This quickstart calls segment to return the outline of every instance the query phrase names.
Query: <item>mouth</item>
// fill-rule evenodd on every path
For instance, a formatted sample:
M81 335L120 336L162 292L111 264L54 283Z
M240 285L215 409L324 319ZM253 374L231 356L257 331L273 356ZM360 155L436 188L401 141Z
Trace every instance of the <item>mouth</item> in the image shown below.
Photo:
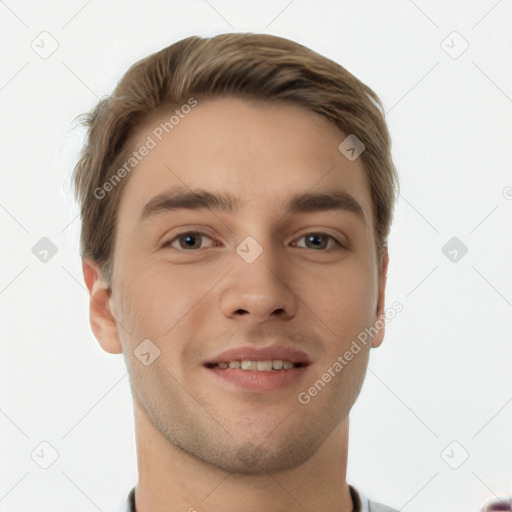
M307 367L311 365L311 361L305 353L295 348L278 346L266 347L247 346L242 348L228 350L203 363L204 367L213 378L215 383L220 384L231 390L247 390L263 392L275 391L297 383L302 379Z
M307 367L307 363L295 363L290 361L276 360L233 360L228 362L209 363L205 363L204 367L211 368L218 368L222 370L227 369L240 369L246 371L271 372L285 371L297 368Z

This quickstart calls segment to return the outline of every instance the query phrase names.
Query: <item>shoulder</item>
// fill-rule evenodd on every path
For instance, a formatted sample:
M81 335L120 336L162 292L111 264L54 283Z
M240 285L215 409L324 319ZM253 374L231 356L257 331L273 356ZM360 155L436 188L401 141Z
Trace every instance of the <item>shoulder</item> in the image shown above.
M135 487L133 487L130 491L127 498L124 498L122 503L116 508L115 512L135 512Z
M398 510L374 501L369 500L367 496L362 492L350 484L349 487L354 505L354 510L358 512L399 512Z
M370 512L399 512L398 510L382 504L380 503L374 502L369 500L368 505L369 505L368 510Z

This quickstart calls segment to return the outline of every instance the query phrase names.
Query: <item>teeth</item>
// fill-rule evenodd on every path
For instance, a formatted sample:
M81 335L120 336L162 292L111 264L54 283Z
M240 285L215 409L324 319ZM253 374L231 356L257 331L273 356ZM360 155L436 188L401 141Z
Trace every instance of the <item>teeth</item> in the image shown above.
M274 360L272 365L274 370L278 370L282 369L283 365L283 361L281 360Z
M245 360L241 362L241 368L244 370L257 370L257 362L253 361L245 361Z
M283 369L286 370L296 367L296 365L289 361L276 360L256 361L247 360L237 361L236 360L228 363L224 362L219 362L218 367L222 369L230 368L234 369L239 368L250 371L264 371L279 370Z
M270 361L258 361L257 364L257 370L262 371L267 371L272 370L272 361L268 360Z

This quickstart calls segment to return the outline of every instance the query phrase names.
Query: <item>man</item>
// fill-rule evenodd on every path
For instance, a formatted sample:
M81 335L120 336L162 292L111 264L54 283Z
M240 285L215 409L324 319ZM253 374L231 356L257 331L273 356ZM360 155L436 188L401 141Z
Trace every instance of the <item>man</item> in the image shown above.
M85 117L89 137L72 176L82 215L81 248L84 278L90 294L90 321L93 333L106 353L124 353L133 397L139 481L130 494L127 509L139 512L210 511L349 511L388 512L394 509L370 501L346 481L350 409L359 395L367 369L370 349L381 345L384 335L387 241L398 184L381 103L373 91L339 65L294 42L268 35L226 34L207 39L190 36L131 66L112 94Z

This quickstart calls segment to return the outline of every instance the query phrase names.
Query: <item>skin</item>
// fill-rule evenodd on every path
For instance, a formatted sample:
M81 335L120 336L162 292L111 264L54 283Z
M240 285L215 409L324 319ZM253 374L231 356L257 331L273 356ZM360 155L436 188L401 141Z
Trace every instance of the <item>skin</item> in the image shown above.
M139 479L136 491L137 512L202 511L351 511L353 506L346 479L350 409L359 395L367 369L370 348L382 344L384 328L306 405L299 404L297 394L308 389L351 345L359 333L383 317L388 254L384 253L379 276L370 191L361 158L349 162L337 148L346 136L320 116L301 107L219 97L199 104L132 171L121 198L114 250L112 293L92 260L83 260L84 278L91 295L90 320L92 331L105 352L124 354L133 393ZM201 364L224 349L247 344L264 345L270 336L274 340L302 348L313 361L298 382L277 391L263 392L230 389ZM168 188L183 185L192 189L200 187L213 192L229 192L239 197L240 209L236 215L211 210L166 212L145 223L139 223L140 212L149 199ZM283 209L288 197L295 192L335 190L349 192L363 207L366 223L350 212L331 211L288 215ZM149 366L142 365L132 352L147 337L161 350L160 356ZM261 245L263 253L249 265L234 250L249 235ZM320 238L320 248L307 243L307 233L322 232L348 244L348 248L328 249L333 242ZM140 147L154 128L170 114L162 112L140 127L135 146ZM207 236L192 239L193 250L176 233L186 229L205 231ZM170 247L161 247L163 242L175 240Z

